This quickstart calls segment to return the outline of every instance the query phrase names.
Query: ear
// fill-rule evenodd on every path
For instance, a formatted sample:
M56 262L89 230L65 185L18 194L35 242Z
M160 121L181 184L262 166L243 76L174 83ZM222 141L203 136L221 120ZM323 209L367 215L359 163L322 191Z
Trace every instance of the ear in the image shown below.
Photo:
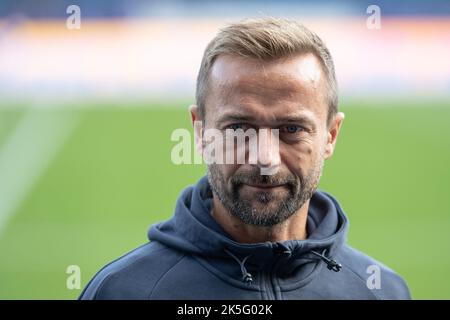
M331 123L330 123L327 134L327 142L325 150L325 159L330 159L333 154L335 147L338 135L343 121L345 117L344 113L340 112L338 112L335 116Z
M194 130L195 143L196 149L199 154L202 154L202 147L203 149L202 139L203 127L202 122L200 118L198 107L197 105L190 105L189 107L189 111L191 116L191 120Z

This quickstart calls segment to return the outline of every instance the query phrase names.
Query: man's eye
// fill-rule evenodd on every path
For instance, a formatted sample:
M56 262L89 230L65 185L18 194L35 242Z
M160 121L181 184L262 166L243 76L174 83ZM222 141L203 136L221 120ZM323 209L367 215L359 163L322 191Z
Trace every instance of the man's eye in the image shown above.
M299 126L295 125L289 125L289 126L282 127L280 131L282 132L289 133L294 134L292 133L297 133L304 130L303 129L303 128Z
M244 129L244 125L242 124L231 124L233 125L229 125L228 128L231 129L235 131L239 129L245 130Z

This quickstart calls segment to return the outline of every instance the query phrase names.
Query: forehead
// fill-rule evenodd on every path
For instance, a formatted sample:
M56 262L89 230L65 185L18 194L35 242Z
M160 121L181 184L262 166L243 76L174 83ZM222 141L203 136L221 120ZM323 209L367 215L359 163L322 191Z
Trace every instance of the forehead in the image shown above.
M262 116L275 116L280 113L293 112L297 113L301 110L315 113L318 118L326 117L327 109L325 97L326 89L324 75L319 60L312 54L304 54L288 58L270 61L263 61L256 59L227 55L219 56L212 67L210 81L209 102L207 98L207 104L214 108L213 115L217 116L234 108L239 108L241 112L246 110L253 113L258 113Z

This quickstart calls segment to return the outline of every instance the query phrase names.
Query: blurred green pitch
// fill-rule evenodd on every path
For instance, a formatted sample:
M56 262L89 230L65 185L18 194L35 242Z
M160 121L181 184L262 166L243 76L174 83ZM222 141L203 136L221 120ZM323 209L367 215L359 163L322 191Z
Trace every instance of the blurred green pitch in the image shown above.
M76 113L80 121L73 134L69 136L53 160L0 233L0 299L75 299L82 290L67 290L66 285L66 268L70 265L81 266L82 288L102 266L146 241L146 232L151 223L171 217L177 196L184 187L197 181L204 173L204 167L199 165L173 165L170 159L171 148L176 144L169 139L175 128L191 128L187 109L175 109L174 106L189 105L187 101L169 101L162 103L137 104L122 108L105 104L88 103L82 108L38 111L44 113ZM349 243L382 261L405 277L415 298L450 298L450 101L435 101L423 106L419 102L394 100L379 103L353 100L342 102L341 109L347 114L334 157L327 162L320 187L336 196L350 218ZM24 114L26 106L10 106L0 108L0 149Z

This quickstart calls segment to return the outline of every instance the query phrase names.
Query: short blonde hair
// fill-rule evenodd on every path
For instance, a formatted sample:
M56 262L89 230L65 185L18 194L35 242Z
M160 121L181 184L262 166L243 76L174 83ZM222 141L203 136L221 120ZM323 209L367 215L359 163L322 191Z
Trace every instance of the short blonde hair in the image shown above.
M219 55L229 54L249 58L257 58L263 61L268 61L304 53L312 53L319 59L326 77L328 90L327 97L329 109L328 114L328 124L338 111L338 103L337 84L334 65L330 52L322 40L313 32L301 24L293 20L279 18L265 17L264 18L248 19L227 26L221 30L205 49L197 79L196 98L201 118L205 117L205 104L209 77L212 66Z

